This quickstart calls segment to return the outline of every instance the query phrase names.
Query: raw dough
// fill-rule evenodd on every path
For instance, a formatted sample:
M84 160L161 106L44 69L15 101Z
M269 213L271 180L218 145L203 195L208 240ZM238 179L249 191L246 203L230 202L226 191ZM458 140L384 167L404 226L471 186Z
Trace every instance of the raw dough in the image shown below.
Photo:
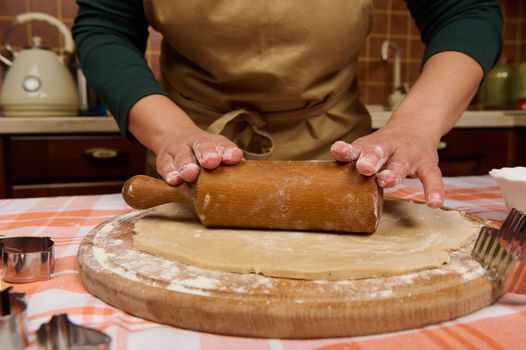
M476 236L480 226L456 211L431 209L424 205L404 201L386 200L378 231L372 235L253 230L206 228L199 223L193 213L178 204L162 205L135 223L134 247L139 250L177 260L184 263L209 269L241 273L258 273L269 276L302 279L324 279L331 280L364 278L399 274L438 267L448 261L449 251L460 248Z

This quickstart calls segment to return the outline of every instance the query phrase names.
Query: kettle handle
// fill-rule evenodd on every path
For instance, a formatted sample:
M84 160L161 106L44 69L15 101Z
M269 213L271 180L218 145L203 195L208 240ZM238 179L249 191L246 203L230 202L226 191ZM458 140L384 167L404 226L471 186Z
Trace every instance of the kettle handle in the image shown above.
M64 38L64 54L73 55L75 48L74 42L70 31L66 25L57 18L52 16L45 13L35 12L28 12L16 16L14 21L10 24L5 33L3 37L3 43L6 50L12 55L14 51L8 41L8 36L12 29L18 25L33 21L42 21L54 26L60 31Z

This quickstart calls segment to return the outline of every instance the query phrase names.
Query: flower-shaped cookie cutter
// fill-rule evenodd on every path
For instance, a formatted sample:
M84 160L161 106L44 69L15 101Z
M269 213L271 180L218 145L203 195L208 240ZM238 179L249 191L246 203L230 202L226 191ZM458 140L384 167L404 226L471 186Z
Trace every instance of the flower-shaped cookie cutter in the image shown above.
M0 344L3 349L22 350L26 348L29 344L28 338L27 319L26 311L27 305L24 300L24 293L20 293L12 292L12 286L0 291Z
M68 349L83 350L108 350L112 339L106 334L98 330L83 326L78 325L70 321L66 313L52 316L50 321L41 325L36 334L39 349L46 350L64 350Z

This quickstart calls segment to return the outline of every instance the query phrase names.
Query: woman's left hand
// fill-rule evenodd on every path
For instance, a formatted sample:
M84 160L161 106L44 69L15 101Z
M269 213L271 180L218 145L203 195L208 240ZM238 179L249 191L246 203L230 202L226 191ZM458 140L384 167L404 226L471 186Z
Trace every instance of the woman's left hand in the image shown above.
M455 124L463 113L476 92L483 77L483 70L476 60L461 52L453 51L444 51L435 54L426 61L421 74L409 92L384 127L373 133L356 140L351 145L341 141L335 143L331 148L334 158L339 161L356 161L356 167L362 175L377 175L377 180L380 186L387 188L395 186L407 176L418 177L424 186L425 200L429 207L441 207L444 201L444 188L441 172L438 166L437 146L441 136L446 134Z
M388 188L395 186L407 176L418 177L424 186L425 198L427 205L434 208L442 206L444 199L444 187L440 170L438 164L437 146L439 139L423 127L395 125L388 125L371 134L358 139L351 144L341 141L334 143L331 148L332 154L337 161L356 161L356 168L361 174L370 176L377 173L377 182L381 187Z

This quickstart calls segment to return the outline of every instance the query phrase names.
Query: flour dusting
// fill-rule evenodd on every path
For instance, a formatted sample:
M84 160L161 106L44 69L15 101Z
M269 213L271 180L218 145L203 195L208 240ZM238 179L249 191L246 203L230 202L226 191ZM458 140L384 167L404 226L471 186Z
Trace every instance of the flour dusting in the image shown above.
M204 197L203 208L204 209L205 209L209 206L211 199L211 198L209 193L206 193Z
M342 280L337 281L315 280L310 281L275 278L254 274L241 274L204 269L146 253L133 249L130 235L118 231L123 222L139 214L133 211L101 227L92 239L92 244L81 247L81 250L91 251L91 254L79 254L80 259L89 259L83 263L89 263L94 270L111 272L127 280L182 293L206 297L215 296L219 293L226 293L233 298L245 296L265 299L276 288L293 302L299 304L318 303L329 295L338 295L342 300L353 301L376 299L388 299L398 297L401 290L413 292L411 286L423 280L429 280L437 276L452 279L458 278L468 281L485 276L486 272L476 261L469 257L474 241L457 251L450 253L449 262L438 268L386 277ZM312 291L310 299L305 297L305 291ZM198 236L204 231L200 229L193 232Z
M201 276L196 277L198 278L190 279L186 279L179 281L180 284L185 286L187 287L205 289L212 289L216 288L219 283L220 282L216 279L209 278Z
M205 296L211 294L206 290L212 290L218 287L219 281L216 279L209 278L201 276L197 276L196 278L191 279L175 280L170 283L167 287L167 289L185 293L189 294L193 294Z

